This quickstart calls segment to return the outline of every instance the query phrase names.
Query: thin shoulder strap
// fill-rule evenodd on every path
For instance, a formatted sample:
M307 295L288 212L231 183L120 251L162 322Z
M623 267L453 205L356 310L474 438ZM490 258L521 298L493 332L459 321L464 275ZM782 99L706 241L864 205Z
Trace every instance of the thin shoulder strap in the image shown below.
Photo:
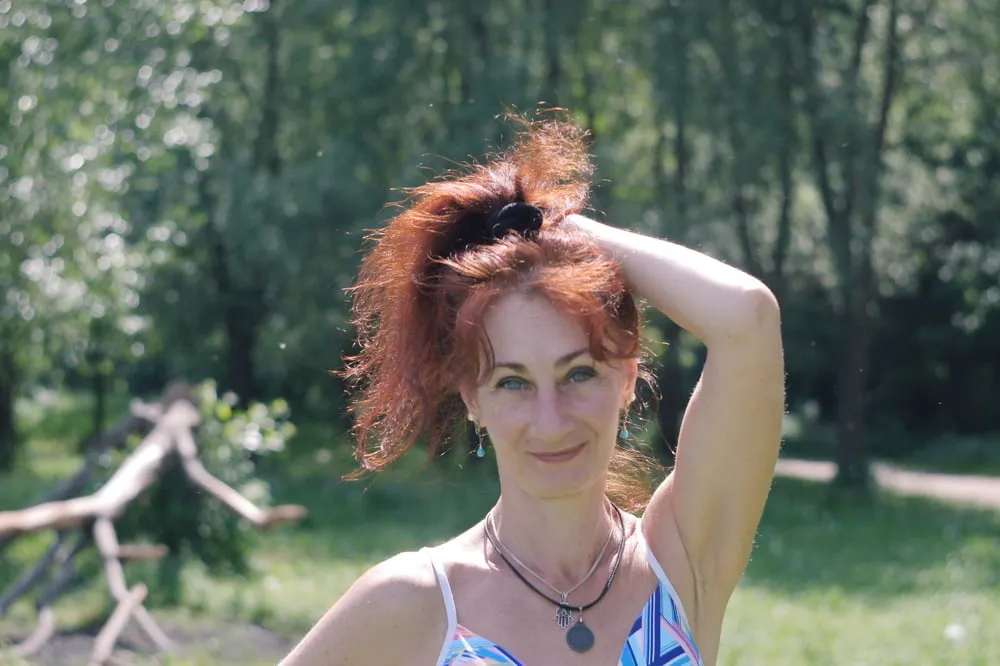
M430 562L442 593L448 624L447 630L437 662L437 666L443 666L450 650L452 641L457 629L457 616L455 604L450 585L442 564L435 558L431 549L425 547L420 550L426 554Z
M656 558L645 537L641 520L640 521L636 531L642 547L645 551L647 561L657 577L660 583L665 589L676 605L679 615L686 630L690 630L691 626L689 622L681 600L674 587L658 560Z

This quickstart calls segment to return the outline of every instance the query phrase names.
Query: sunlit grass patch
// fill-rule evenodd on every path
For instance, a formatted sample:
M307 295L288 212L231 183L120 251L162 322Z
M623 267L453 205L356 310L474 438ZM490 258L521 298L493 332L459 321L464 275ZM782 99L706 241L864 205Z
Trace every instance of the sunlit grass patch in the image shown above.
M871 504L830 504L824 486L779 479L765 514L751 565L734 598L726 620L720 666L823 664L897 664L984 665L998 663L1000 652L1000 513L945 505L928 500L880 496Z

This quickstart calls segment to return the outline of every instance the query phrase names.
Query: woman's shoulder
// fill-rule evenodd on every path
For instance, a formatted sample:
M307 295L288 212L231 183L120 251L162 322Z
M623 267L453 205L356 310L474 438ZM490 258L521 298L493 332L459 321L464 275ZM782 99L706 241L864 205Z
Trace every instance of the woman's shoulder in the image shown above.
M474 562L478 553L481 559L481 539L477 534L477 525L441 543L424 547L419 550L399 553L375 565L365 573L358 582L380 592L385 591L391 593L399 592L416 596L431 594L435 600L440 600L442 593L436 567L442 572Z
M372 566L359 577L316 624L290 655L282 662L283 666L307 666L333 664L389 663L410 655L426 653L433 657L441 640L429 638L446 632L447 620L441 593L427 552L409 551L397 554Z
M442 594L432 563L431 548L415 551L401 552L372 566L357 580L343 597L355 597L373 613L375 617L391 615L401 624L419 624L425 629L429 619L438 616L444 617Z
M479 571L483 570L483 551L485 543L485 538L482 527L482 521L446 541L431 547L424 548L420 554L431 559L450 577L454 571L459 571L469 569Z
M431 561L430 548L417 551L407 551L398 553L372 566L358 579L358 583L377 589L390 588L394 591L408 591L412 593L419 593L435 587L436 583Z

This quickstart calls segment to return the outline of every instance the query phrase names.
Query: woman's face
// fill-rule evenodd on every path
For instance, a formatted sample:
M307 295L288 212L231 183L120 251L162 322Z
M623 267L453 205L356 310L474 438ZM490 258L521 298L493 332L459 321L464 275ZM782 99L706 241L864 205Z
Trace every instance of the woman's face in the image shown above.
M589 340L582 326L555 310L545 298L514 293L501 297L489 310L483 323L494 350L495 366L482 384L462 395L471 414L487 432L496 453L501 481L505 487L516 486L529 495L547 499L570 496L598 486L602 489L617 437L620 415L633 396L637 367L635 361L597 362L589 353Z

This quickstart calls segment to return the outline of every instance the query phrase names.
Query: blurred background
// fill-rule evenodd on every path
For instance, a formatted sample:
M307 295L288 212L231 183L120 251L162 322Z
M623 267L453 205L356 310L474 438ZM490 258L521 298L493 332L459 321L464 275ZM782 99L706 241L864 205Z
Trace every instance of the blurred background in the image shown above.
M1000 664L1000 516L998 510L897 495L878 485L872 462L933 474L1000 474L1000 0L580 0L428 1L374 0L0 0L0 511L28 507L81 466L87 447L127 415L130 399L156 400L173 380L195 385L206 420L197 437L207 468L259 504L302 504L311 512L304 522L258 535L170 469L119 520L120 537L168 545L167 558L127 565L128 579L149 585L148 607L182 648L171 657L156 656L137 638L121 645L133 663L275 663L362 570L391 553L442 540L478 520L498 494L491 461L476 463L463 446L430 461L418 450L378 477L348 484L340 477L353 469L344 388L330 373L353 348L346 296L368 231L387 219L403 188L506 145L512 131L499 114L559 105L591 133L598 170L592 204L599 219L694 246L763 278L782 303L788 380L785 457L828 462L829 483L782 477L775 484L752 562L727 619L720 664ZM698 342L651 312L644 333L661 395L643 416L642 441L668 464L680 414L704 357ZM80 555L77 586L55 606L60 631L33 663L84 663L87 647L113 607L94 552ZM51 547L52 532L21 537L0 554L0 590L9 586ZM0 643L21 641L34 628L36 599L26 596L0 616ZM88 490L101 487L139 437L102 455Z

